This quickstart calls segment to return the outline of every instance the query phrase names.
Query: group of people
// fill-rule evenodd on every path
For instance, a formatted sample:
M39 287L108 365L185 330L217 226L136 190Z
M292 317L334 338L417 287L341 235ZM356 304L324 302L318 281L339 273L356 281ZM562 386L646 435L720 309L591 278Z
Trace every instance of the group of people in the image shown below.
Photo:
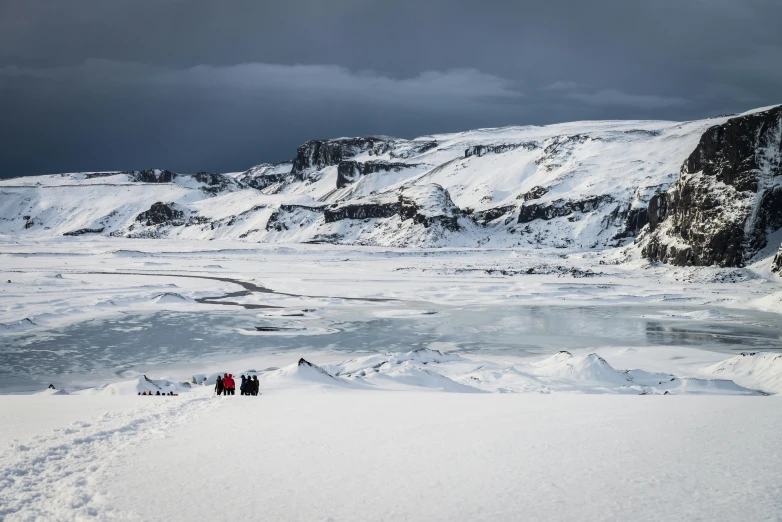
M158 390L154 395L151 390L150 392L145 391L143 392L138 392L138 395L146 395L153 396L151 395L164 396L177 396L179 395L172 392L165 393L165 392L161 394L160 390L159 392Z
M215 391L216 395L235 395L235 391L236 385L232 374L225 373L222 377L218 376L216 380ZM241 375L240 394L243 395L259 395L259 382L256 376L249 376Z

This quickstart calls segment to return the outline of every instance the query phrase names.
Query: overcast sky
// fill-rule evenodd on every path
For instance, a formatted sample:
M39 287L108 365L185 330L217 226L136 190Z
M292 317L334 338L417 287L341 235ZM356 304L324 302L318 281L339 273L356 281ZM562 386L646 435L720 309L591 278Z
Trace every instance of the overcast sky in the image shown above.
M308 139L374 134L403 137L510 124L540 124L583 119L691 119L782 103L782 0L330 0L0 0L0 177L72 171L165 168L179 172L244 170L255 164L293 158L297 146Z

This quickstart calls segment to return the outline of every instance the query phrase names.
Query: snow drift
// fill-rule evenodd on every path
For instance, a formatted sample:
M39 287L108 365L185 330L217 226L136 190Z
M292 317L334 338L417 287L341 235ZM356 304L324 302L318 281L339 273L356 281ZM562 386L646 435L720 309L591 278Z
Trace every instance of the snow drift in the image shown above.
M739 384L771 393L782 393L782 354L767 352L745 352L707 368L705 372L719 377L730 379Z

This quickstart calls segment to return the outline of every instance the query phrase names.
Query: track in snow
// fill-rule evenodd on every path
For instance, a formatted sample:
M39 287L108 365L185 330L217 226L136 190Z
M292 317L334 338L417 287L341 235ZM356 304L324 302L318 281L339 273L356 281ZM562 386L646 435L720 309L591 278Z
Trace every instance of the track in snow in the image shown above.
M52 435L35 437L27 443L14 442L7 450L0 454L0 519L7 522L41 520L75 521L90 518L98 520L136 520L140 518L131 513L121 513L113 509L103 491L102 485L112 473L114 464L122 459L123 451L152 439L165 437L168 430L190 421L216 407L220 402L207 397L161 397L140 399L145 401L135 411L116 413L105 413L91 423L77 422L66 428L55 430Z

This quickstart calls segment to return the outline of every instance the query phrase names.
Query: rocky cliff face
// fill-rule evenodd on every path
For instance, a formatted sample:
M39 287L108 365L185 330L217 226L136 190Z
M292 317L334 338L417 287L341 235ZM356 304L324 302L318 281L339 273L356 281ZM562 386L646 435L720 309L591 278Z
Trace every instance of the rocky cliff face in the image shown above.
M389 147L389 140L376 137L360 137L356 138L346 138L331 140L315 140L309 141L298 147L296 156L292 165L291 173L299 177L303 176L309 169L321 169L325 167L339 164L342 160L350 158L362 152L368 152L373 155L381 154L387 151Z
M133 181L147 183L172 183L177 176L177 174L164 169L148 169L144 170L138 171L128 173L128 177Z
M766 246L766 238L769 233L782 227L782 106L735 118L707 130L682 167L679 180L667 191L653 197L648 206L648 234L642 238L642 254L650 259L678 265L717 265L725 267L743 266L757 251Z

